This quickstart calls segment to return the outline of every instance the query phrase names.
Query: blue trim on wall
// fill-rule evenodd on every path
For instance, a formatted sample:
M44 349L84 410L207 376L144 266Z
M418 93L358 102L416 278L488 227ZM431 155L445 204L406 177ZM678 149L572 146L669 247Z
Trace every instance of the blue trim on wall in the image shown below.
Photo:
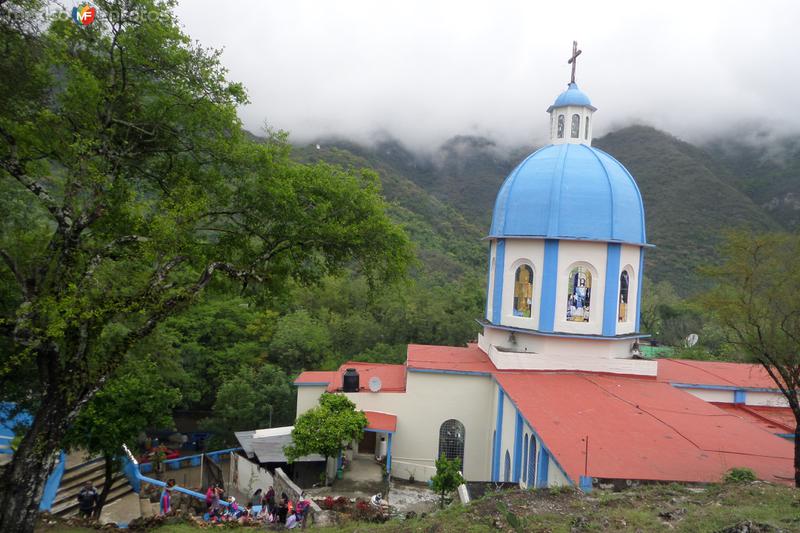
M539 321L538 329L543 332L553 332L554 328L554 324L556 303L556 291L558 275L558 267L559 241L554 239L546 239L544 246L544 253L542 275L542 285L540 298Z
M512 478L514 482L519 482L521 473L522 436L522 430L523 420L521 415L518 410L516 414L515 431L513 457L513 476Z
M489 249L487 271L486 301L485 315L488 320L491 317L489 305L489 296L491 288L491 277L492 269L491 271L492 259L492 243L490 240L489 245Z
M580 476L579 487L583 492L587 493L592 491L593 485L593 478L589 476Z
M388 435L387 452L386 469L387 473L391 473L392 451L392 439L393 433L389 432Z
M492 481L499 481L500 457L500 452L502 441L503 410L504 406L504 392L498 383L498 403L495 430L495 439L494 454L492 464Z
M734 391L734 403L737 404L745 404L746 402L746 394L747 394L745 390L744 390L739 389Z
M327 386L331 383L329 382L306 382L302 383L293 383L293 385L297 387L308 386Z
M616 243L608 243L607 248L607 258L604 295L604 302L603 323L602 332L604 336L612 336L616 335L617 320L617 309L619 289L621 251L621 245Z
M537 475L536 488L542 488L547 487L548 481L549 459L549 453L546 448L542 446L539 453L537 468Z
M53 504L65 470L66 460L66 453L61 450L59 457L59 462L53 471L47 479L39 507L39 511L49 511Z
M639 268L637 274L637 304L635 312L635 327L634 331L639 332L640 330L640 315L642 295L642 283L643 279L645 248L640 246L640 255Z
M782 438L789 440L794 441L795 437L795 434L791 433L776 433L775 435Z
M500 324L502 316L502 306L503 282L505 270L504 266L505 258L505 239L498 239L496 244L495 263L495 271L494 282L492 290L492 321Z

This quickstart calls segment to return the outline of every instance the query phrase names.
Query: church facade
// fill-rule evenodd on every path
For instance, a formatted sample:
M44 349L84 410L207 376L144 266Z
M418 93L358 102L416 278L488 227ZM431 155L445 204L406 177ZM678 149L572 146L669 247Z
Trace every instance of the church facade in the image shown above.
M405 365L348 362L335 372L306 371L296 379L298 415L315 406L322 392L343 392L366 414L370 425L360 451L384 456L392 477L425 481L435 474L434 460L441 454L461 459L466 480L515 482L527 487L575 485L585 489L602 480L715 482L732 467L750 467L765 481L792 483L794 421L781 393L759 366L728 363L642 359L639 354L641 285L647 244L643 201L633 176L615 158L592 146L593 105L573 80L549 108L550 143L527 157L510 173L498 192L487 242L487 305L478 342L464 347L409 345Z

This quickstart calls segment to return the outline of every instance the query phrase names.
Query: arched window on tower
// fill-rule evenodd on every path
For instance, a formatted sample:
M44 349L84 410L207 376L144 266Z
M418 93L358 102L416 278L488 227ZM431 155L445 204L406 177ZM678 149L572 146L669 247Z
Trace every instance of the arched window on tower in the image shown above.
M557 137L559 138L564 138L565 118L563 114L558 116L557 133Z
M620 278L619 305L618 306L618 322L627 322L627 314L629 290L629 275L627 271L622 271Z
M568 280L568 295L566 317L566 321L577 322L588 322L590 315L590 304L591 298L592 276L588 268L584 266L577 266L570 272Z
M437 458L443 455L448 459L459 459L463 468L464 459L465 427L459 420L451 419L446 421L440 426L439 439L439 449Z
M571 138L579 138L580 130L580 114L573 114L571 121Z
M519 317L531 318L532 308L533 272L531 267L527 265L522 265L516 270L515 277L513 304L513 315Z
M587 116L585 122L585 139L588 140L589 128L590 117Z

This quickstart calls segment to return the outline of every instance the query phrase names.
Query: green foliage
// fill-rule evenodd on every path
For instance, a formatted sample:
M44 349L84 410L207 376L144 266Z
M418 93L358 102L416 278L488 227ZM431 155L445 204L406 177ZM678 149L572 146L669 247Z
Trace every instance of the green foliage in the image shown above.
M115 374L82 411L70 428L66 441L68 447L85 449L92 454L114 457L118 455L123 444L133 445L142 429L172 427L172 409L180 400L180 392L166 384L156 364L146 359L130 359Z
M459 458L449 459L443 454L435 461L436 470L436 474L431 477L431 488L440 495L440 507L444 508L445 496L451 492L455 491L464 481L461 471L461 462Z
M299 310L279 318L276 325L274 334L269 345L270 360L274 361L283 368L290 369L292 373L318 368L323 359L331 349L331 341L329 332L325 325L313 317L305 310Z
M748 468L743 467L731 468L726 472L723 478L724 482L729 483L749 483L757 480L757 477L754 471Z
M327 458L338 456L346 444L354 440L360 440L363 435L363 431L367 424L367 419L363 412L356 411L355 404L342 394L323 393L319 400L319 405L307 411L298 417L292 431L292 443L284 448L287 459L291 462L306 455L317 454Z
M290 424L294 417L296 392L291 386L286 374L278 367L268 364L262 364L255 369L243 365L237 372L230 371L219 388L213 410L213 417L204 423L204 427L214 432L219 444L236 445L235 431L249 430Z

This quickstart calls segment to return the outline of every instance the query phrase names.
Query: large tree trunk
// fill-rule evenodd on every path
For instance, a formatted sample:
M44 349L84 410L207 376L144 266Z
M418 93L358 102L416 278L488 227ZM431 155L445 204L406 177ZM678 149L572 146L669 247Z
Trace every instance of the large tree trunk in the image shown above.
M99 495L93 514L94 518L99 519L101 513L106 501L107 497L111 490L111 486L115 468L114 456L106 455L104 456L105 462L105 473L103 489Z
M53 400L53 395L49 395L37 412L32 426L23 439L11 462L6 468L0 481L0 531L7 533L28 533L33 531L38 517L38 509L45 484L55 465L68 424L74 419L70 408L62 402Z

